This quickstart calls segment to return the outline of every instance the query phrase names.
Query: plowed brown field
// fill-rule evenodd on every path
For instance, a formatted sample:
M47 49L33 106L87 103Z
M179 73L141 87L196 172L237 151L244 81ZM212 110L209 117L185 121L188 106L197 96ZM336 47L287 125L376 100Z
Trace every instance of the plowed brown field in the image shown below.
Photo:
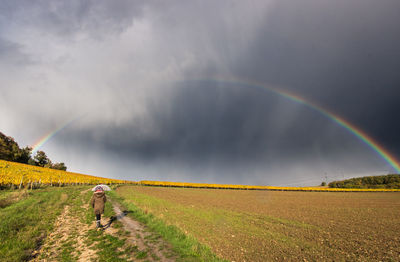
M333 261L366 261L371 260L400 261L400 193L289 192L203 189L173 188L133 186L125 186L118 189L117 193L129 201L133 201L136 205L162 219L169 224L175 225L211 248L219 256L232 261L308 260Z

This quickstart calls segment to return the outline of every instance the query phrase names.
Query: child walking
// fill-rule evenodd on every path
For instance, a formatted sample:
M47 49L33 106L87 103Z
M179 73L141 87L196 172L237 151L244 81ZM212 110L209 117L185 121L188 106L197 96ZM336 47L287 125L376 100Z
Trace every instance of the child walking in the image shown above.
M107 199L106 198L105 193L102 187L101 186L97 186L94 191L93 195L90 202L92 207L94 208L94 212L96 216L96 220L97 228L101 228L103 227L101 224L101 214L105 213L104 212L104 209L105 203Z

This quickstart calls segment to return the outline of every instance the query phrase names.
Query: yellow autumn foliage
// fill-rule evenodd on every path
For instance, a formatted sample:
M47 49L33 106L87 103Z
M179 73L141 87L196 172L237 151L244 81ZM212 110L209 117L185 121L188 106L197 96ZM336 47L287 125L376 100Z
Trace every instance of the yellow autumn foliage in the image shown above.
M159 181L149 181L145 180L138 182L123 180L105 178L58 170L34 166L12 162L0 160L0 187L8 186L12 185L25 187L34 183L48 185L82 184L135 184L147 186L179 187L198 188L231 189L254 190L298 191L335 192L400 192L400 189L361 189L339 188L313 187L287 187L267 186L245 185L219 184L194 183Z
M0 160L0 186L8 186L12 185L17 186L24 186L33 183L48 185L82 184L134 184L135 182L123 180L112 179L93 176L59 170L52 169L34 166L12 162Z
M337 188L313 187L288 187L266 186L244 185L217 184L195 183L172 182L162 181L141 181L137 184L141 185L150 186L179 187L200 188L230 189L255 190L264 190L287 191L298 191L333 192L400 192L400 189L359 189Z

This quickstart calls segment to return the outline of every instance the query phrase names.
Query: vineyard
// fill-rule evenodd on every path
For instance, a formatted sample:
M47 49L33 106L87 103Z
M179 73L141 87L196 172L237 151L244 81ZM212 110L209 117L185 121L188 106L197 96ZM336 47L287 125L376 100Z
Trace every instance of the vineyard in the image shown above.
M337 188L315 187L287 187L267 186L245 185L216 184L196 183L171 182L159 181L139 181L138 184L146 186L176 187L199 188L229 189L252 190L261 190L284 191L302 191L325 192L400 192L400 189L369 189L347 188Z
M64 171L34 166L12 162L0 160L0 188L34 188L43 185L56 186L73 185L96 184L134 184L135 182L123 180L112 179L99 177Z
M246 185L217 184L197 183L174 182L160 181L149 181L145 180L138 182L124 180L112 179L81 174L23 164L19 163L0 160L0 188L35 188L44 185L54 186L96 184L133 184L145 186L176 187L197 188L220 189L258 190L287 191L303 191L326 192L400 192L400 189L370 189L348 188L307 187L286 187L268 186Z

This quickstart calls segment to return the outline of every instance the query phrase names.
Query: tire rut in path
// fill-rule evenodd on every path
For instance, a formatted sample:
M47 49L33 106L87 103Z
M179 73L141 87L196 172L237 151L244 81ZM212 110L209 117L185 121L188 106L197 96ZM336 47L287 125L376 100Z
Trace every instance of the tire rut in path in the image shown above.
M152 261L156 261L169 262L176 261L176 256L172 250L172 246L168 243L159 236L154 233L148 231L145 225L127 216L128 211L121 211L121 206L114 201L112 203L113 209L116 215L116 219L120 221L123 225L124 229L131 233L127 240L137 246L140 251L145 251L157 256L154 258L150 255L146 260Z

